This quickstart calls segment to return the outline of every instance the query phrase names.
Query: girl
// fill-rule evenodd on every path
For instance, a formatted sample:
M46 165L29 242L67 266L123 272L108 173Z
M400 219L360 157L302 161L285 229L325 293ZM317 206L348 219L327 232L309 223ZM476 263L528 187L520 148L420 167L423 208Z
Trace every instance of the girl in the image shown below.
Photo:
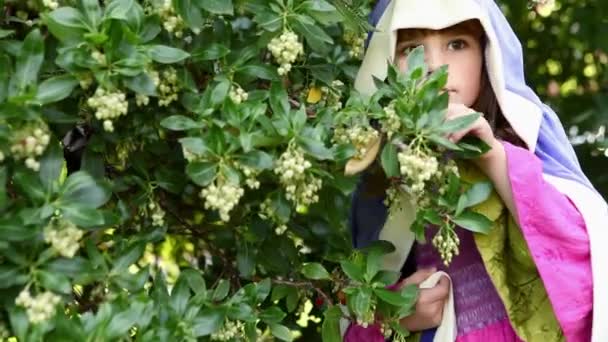
M393 0L380 2L376 8L377 30L371 37L355 86L363 94L372 94L375 90L373 77L386 78L387 63L395 63L405 70L407 53L415 46L424 45L426 62L431 70L447 63L449 76L446 88L450 101L447 120L474 112L485 114L472 127L448 137L455 142L467 135L477 136L491 146L491 151L474 161L475 168L461 170L462 177L477 180L485 178L492 181L496 192L482 207L481 212L494 221L493 230L487 235L476 234L457 228L461 252L446 268L431 245L415 243L409 228L415 211L413 206L402 206L401 214L387 218L387 209L383 204L385 184L381 171L375 166L366 171L354 195L350 220L354 246L360 248L377 239L390 240L397 250L385 258L385 268L402 272L405 277L398 285L423 283L437 270L445 271L449 277L440 277L433 287L421 289L414 313L400 323L424 341L587 341L608 342L608 271L608 231L608 206L583 174L556 114L540 101L524 81L521 45L497 5L491 0ZM366 329L352 324L345 335L345 341L365 341L384 340L375 327ZM427 241L431 241L434 231L427 231ZM455 314L455 322L449 322L450 314Z

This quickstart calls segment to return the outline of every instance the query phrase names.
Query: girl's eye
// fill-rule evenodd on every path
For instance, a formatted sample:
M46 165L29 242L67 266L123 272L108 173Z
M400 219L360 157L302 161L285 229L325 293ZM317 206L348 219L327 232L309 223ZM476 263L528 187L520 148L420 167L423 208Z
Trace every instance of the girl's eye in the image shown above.
M453 50L461 50L467 47L467 43L463 40L462 39L458 39L448 43L448 49Z

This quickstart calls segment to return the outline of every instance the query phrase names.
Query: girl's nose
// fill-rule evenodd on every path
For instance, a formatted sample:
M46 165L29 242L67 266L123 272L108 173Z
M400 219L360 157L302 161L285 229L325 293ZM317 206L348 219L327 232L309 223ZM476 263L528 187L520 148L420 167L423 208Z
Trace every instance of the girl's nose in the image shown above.
M434 45L436 44L428 44L425 48L425 62L429 68L429 72L433 72L446 63L443 52L440 47Z

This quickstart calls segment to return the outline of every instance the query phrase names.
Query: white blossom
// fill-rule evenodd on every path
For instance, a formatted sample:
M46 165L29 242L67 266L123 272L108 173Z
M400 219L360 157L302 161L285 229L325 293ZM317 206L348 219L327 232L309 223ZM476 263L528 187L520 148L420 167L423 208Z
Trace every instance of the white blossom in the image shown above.
M322 186L322 180L310 173L305 172L313 166L304 156L304 152L299 148L290 147L281 155L274 169L275 174L279 175L279 180L286 192L286 198L296 204L296 207L301 206L306 206L318 202L319 198L317 194Z
M248 93L244 91L241 87L237 85L238 86L233 86L230 91L229 94L230 99L236 104L240 104L248 99Z
M211 341L228 341L239 338L245 336L245 328L242 322L236 321L226 320L223 327L218 331L211 335Z
M80 247L80 241L84 235L83 231L79 229L71 222L60 218L53 218L44 230L44 238L45 242L50 243L54 250L64 257L72 259Z
M14 303L25 308L29 321L33 324L40 323L46 321L54 316L56 307L61 301L60 297L49 291L44 292L34 297L32 297L28 289L25 289L20 292Z
M100 87L98 87L93 96L87 100L87 104L92 108L95 109L95 116L98 120L102 120L104 121L103 125L105 130L110 132L113 131L113 125L111 121L113 121L122 115L126 115L128 111L128 102L125 93L119 91L111 92ZM109 120L109 123L105 122Z
M281 76L288 74L292 67L292 63L294 63L300 54L304 53L303 45L298 40L298 35L291 31L285 31L278 37L276 37L271 40L267 47L279 65L278 72Z
M230 220L230 212L238 203L244 193L244 189L237 185L234 185L220 180L216 180L206 188L202 189L200 196L205 200L204 209L218 210L221 220L227 222Z

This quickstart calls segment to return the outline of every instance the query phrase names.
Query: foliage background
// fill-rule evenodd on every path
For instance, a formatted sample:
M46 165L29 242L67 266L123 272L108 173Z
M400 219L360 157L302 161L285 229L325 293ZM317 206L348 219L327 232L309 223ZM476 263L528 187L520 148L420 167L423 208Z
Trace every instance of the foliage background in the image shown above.
M356 14L366 15L367 1L353 1L360 13L345 11L340 2L294 1L292 16L276 15L282 8L272 1L175 0L175 13L159 13L162 1L107 0L99 10L94 0L59 1L59 5L77 7L80 14L51 12L44 1L0 1L0 150L4 156L0 171L0 340L16 335L22 340L204 340L219 329L235 330L264 338L320 340L319 323L309 315L322 316L327 304L341 299L338 291L347 282L340 272L327 273L309 262L322 263L329 270L352 254L346 226L348 196L356 180L340 176L342 163L353 151L346 146L332 147L330 127L335 98L345 98L358 61L348 54L353 44L344 40L344 32L357 29ZM608 195L608 176L602 128L608 119L608 39L608 3L600 0L556 0L554 10L544 12L521 0L500 1L524 47L527 77L540 96L556 109L567 128L578 126L578 133L572 136L585 171L604 195ZM212 180L220 164L208 162L209 145L215 154L226 155L261 172L259 190L247 190L226 225L214 210L206 210L198 192ZM293 139L312 163L311 174L324 180L319 203L301 207L288 201L272 167ZM281 77L266 46L286 25L304 39L304 57L298 60L287 77ZM114 132L107 132L87 101L99 85L125 93L129 112L114 121ZM35 173L11 155L10 146L19 132L32 133L37 126L50 134L50 143L40 158L41 168ZM28 283L33 294L51 291L61 297L61 309L44 302L57 310L52 318L40 324L29 324L26 310L14 300ZM57 212L83 232L74 257L66 256L44 240L44 230ZM222 173L245 187L246 173L230 161ZM229 97L230 86L236 83L248 92L248 98L239 108ZM192 151L201 155L199 160L184 160L180 138L187 136ZM182 35L168 32L166 25L178 14L184 19ZM268 197L275 216L271 219L258 216L259 207ZM320 92L338 78L347 86L335 88L332 96ZM137 106L136 94L150 96L148 106ZM224 318L246 322L244 327L225 326ZM110 67L93 57L94 50L104 53ZM154 86L154 69L167 91ZM272 122L260 121L260 113L271 113ZM285 234L274 233L283 223L289 227ZM157 97L172 102L167 106L158 106ZM92 79L90 89L79 86ZM62 153L59 140L67 150Z

